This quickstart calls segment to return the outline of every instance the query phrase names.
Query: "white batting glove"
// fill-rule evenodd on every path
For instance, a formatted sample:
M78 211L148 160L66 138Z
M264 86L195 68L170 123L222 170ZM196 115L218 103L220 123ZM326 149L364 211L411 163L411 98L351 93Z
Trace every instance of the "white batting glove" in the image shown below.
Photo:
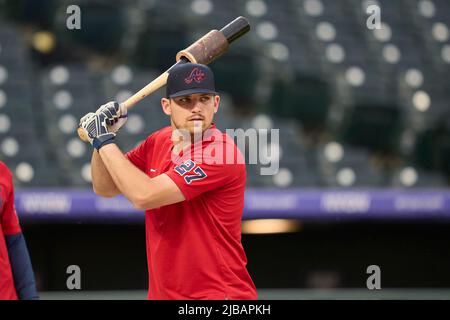
M88 138L89 142L98 150L103 146L110 143L114 143L116 134L114 132L110 132L106 123L109 116L103 112L97 113L89 113L80 119L79 127L83 130Z
M88 139L90 144L91 143L92 145L93 137L90 136L88 131L87 130L88 124L93 121L93 119L96 115L95 113L91 112L81 118L79 122L79 128L81 128L85 131L85 135Z
M117 133L122 126L124 125L127 120L127 109L121 104L115 101L112 101L100 106L95 113L96 115L102 114L106 115L106 123L108 127L108 131L112 133Z

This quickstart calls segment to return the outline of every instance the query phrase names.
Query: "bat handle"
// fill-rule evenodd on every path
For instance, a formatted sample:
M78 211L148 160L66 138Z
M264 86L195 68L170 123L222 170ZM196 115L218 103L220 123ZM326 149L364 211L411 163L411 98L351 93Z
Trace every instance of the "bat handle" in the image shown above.
M125 108L128 109L130 108L147 96L154 92L166 84L168 73L164 72L150 83L127 99L122 103Z
M85 130L80 127L77 128L77 133L79 137L82 141L87 142L89 141L89 139ZM124 106L127 110L130 106L126 107L126 101L122 103L120 103L120 108L121 110Z
M189 61L184 57L178 61L174 64L167 70L147 85L122 103L125 108L128 109L135 105L138 102L144 98L162 87L166 84L168 76L169 71L176 66L180 64L188 63Z

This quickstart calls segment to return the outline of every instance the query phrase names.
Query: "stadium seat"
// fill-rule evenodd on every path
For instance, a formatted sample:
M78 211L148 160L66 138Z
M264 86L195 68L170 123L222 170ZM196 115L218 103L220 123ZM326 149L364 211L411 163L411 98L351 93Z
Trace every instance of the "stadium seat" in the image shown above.
M391 178L391 186L395 188L441 188L445 187L448 183L448 181L443 174L437 171L433 171L427 170L417 169L411 166L406 166L399 169L392 173Z
M442 118L442 121L435 123L435 125L418 134L414 148L413 158L416 165L425 170L432 171L439 171L448 175L450 172L450 141L449 137L450 129L447 116L447 118Z
M347 113L340 129L340 135L343 141L354 145L361 146L384 152L396 152L398 146L400 134L403 126L401 109L393 105L380 105L360 104L352 107Z
M237 110L250 110L254 105L255 84L258 78L258 69L252 52L242 52L238 53L234 52L230 52L210 64L214 72L217 88L219 92L226 92L233 98L233 104Z
M316 76L305 75L297 72L292 79L277 79L273 87L273 91L270 100L270 108L271 113L277 116L287 118L294 118L298 120L306 130L311 127L323 126L327 120L331 97L329 92L327 83Z
M93 51L105 54L112 55L121 48L123 37L126 31L124 12L116 5L112 3L101 1L83 1L78 4L82 13L82 27L78 30L71 32L67 32L67 27L65 23L61 23L60 20L64 21L67 16L66 9L69 4L61 7L59 13L63 18L55 17L54 23L57 36L64 42L72 42L85 48L88 48Z
M331 142L324 145L317 154L317 158L320 165L320 169L328 187L384 187L387 183L386 172L380 168L375 167L372 163L370 153L367 149L361 148L356 148L346 144L342 144L335 142Z
M52 26L53 20L53 15L57 6L57 2L53 0L43 0L38 3L38 2L31 0L19 0L15 1L6 1L3 5L5 12L5 16L10 19L13 19L20 22L28 24L34 24L44 28L48 28Z
M131 61L137 66L141 68L151 69L155 69L159 71L159 73L163 72L175 63L175 58L177 53L189 45L186 33L184 32L184 28L180 27L179 28L175 25L170 28L159 29L150 24L139 34L134 50L131 54Z

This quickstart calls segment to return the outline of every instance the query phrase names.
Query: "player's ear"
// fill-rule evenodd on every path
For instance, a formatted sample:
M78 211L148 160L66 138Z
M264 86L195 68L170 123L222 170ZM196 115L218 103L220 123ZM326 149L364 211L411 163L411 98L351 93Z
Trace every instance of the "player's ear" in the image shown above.
M220 97L219 95L215 95L214 98L214 112L215 114L218 110L220 102Z
M162 98L161 100L161 104L163 111L165 114L170 116L171 114L172 113L170 100L166 98Z

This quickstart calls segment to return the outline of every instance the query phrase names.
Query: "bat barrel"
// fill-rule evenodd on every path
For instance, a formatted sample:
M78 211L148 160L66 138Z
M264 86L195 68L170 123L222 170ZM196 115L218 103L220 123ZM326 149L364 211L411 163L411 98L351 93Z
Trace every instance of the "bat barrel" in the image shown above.
M230 43L234 41L246 33L250 30L250 25L246 18L240 16L228 24L219 31L214 29L199 39L187 48L178 52L175 59L179 62L183 58L190 62L204 64L208 64L224 53L227 49Z
M228 43L230 43L237 39L246 33L250 30L250 25L248 21L245 17L241 16L240 16L228 24L219 31L227 38Z

